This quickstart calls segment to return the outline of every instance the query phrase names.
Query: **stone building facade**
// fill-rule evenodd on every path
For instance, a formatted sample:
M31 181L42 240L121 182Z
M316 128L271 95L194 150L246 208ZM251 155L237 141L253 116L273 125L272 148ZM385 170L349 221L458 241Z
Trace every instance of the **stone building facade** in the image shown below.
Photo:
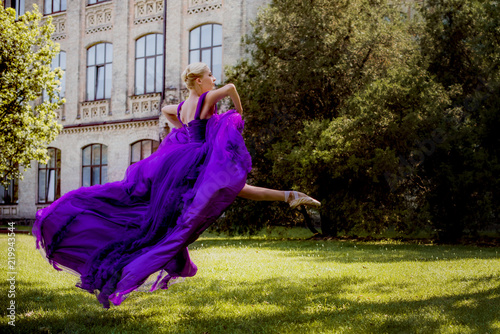
M202 60L211 64L214 74L222 81L223 66L235 64L245 53L240 39L251 29L250 21L256 17L259 8L269 0L21 0L12 0L18 7L24 5L24 11L30 11L35 3L46 18L50 16L55 27L53 39L60 44L61 51L53 66L65 69L61 93L67 101L58 112L63 129L57 139L48 146L52 156L48 165L42 165L34 161L22 180L13 185L12 190L0 188L0 220L33 219L37 210L48 205L62 195L78 187L121 180L128 166L150 154L171 128L159 111L162 92L166 103L178 103L187 95L180 78L183 69L191 62Z

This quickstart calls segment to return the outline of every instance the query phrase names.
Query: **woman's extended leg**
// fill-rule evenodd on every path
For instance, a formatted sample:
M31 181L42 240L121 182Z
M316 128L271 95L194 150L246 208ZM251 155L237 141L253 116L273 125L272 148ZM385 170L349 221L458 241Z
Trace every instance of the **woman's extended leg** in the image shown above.
M291 207L293 208L299 205L321 206L320 202L310 197L303 193L299 192L294 192L277 190L260 187L253 186L246 184L238 195L240 197L256 201L284 201L290 204Z
M247 184L246 183L244 187L238 195L240 197L256 201L285 201L285 191L271 189L260 187L253 186Z

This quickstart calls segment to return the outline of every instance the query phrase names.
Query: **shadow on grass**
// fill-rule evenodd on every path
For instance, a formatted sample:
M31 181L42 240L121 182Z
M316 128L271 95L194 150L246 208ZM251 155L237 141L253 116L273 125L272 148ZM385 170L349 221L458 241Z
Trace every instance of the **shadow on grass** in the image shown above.
M496 282L496 287L475 293L464 292L418 300L405 300L396 296L393 300L382 302L365 298L346 298L346 294L356 286L366 284L366 280L351 276L339 278L315 278L300 280L290 277L281 276L256 282L242 282L220 280L215 278L194 278L183 284L173 286L170 290L151 293L134 293L120 306L107 310L103 310L91 294L75 293L74 288L62 288L46 290L42 286L18 282L27 289L18 295L18 315L13 333L221 333L272 333L295 332L330 332L343 331L351 333L442 333L449 325L462 326L463 331L481 333L495 332L498 328L498 310L500 306L500 280L495 277L466 280L472 287L486 280Z
M288 240L263 240L220 238L201 239L190 246L190 250L203 249L214 247L252 248L259 249L265 249L282 252L278 256L289 257L301 257L308 260L313 259L320 262L325 261L330 261L344 263L362 262L387 263L406 261L417 261L421 262L451 260L472 259L500 259L498 248L455 245L428 245L384 243L369 243L334 241Z
M108 310L103 309L94 296L75 287L45 288L40 284L19 280L15 283L18 289L15 300L16 304L16 316L15 327L2 325L0 332L7 333L120 333L115 328L126 326L129 332L154 333L158 325L148 319L149 316L136 314L133 309L119 308ZM6 308L2 307L1 315L6 319ZM7 288L5 283L1 281L0 286L2 290Z
M496 278L489 278L498 281L497 287L479 293L461 293L444 297L432 297L427 299L414 301L396 300L388 302L371 301L361 296L355 301L344 297L349 288L366 282L355 277L326 279L311 279L296 283L285 277L280 277L277 282L268 282L268 280L243 286L221 287L219 282L212 282L208 290L217 291L217 298L236 307L268 305L276 306L270 311L264 311L230 317L225 316L201 317L202 313L212 306L213 300L203 298L186 300L190 305L188 318L194 332L208 328L213 328L223 323L223 329L230 333L253 333L282 332L282 328L296 329L299 333L301 328L307 329L313 323L316 332L334 332L340 328L353 333L438 333L450 325L461 325L477 333L490 333L498 329L498 312L500 305L500 280ZM267 288L270 284L282 287L271 291ZM468 281L472 284L479 284L480 279ZM433 318L428 315L433 312L437 313ZM178 333L184 332L178 328Z
M483 333L493 333L499 331L500 291L500 280L497 278L490 278L498 283L496 287L479 292L469 293L462 293L440 297L434 297L423 300L415 301L397 301L378 306L375 311L381 314L386 314L393 311L392 316L387 322L374 326L373 333L384 333L388 332L407 333L437 333L446 332L446 330L451 324L461 327L460 332ZM437 317L440 321L427 319L420 314L420 310L426 309L433 310ZM475 280L467 280L473 285L477 284L485 278ZM458 332L455 330L449 332Z

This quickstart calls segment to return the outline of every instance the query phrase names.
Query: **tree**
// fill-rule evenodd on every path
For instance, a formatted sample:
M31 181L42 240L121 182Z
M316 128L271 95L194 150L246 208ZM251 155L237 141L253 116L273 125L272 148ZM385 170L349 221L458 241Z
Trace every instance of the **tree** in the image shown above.
M332 235L339 230L377 232L391 226L408 232L430 227L441 241L457 241L466 233L474 235L478 231L499 222L500 206L500 137L495 131L500 124L498 108L500 104L500 44L497 36L500 26L500 11L496 2L458 0L453 1L436 0L425 2L421 12L421 20L412 23L418 52L392 67L386 76L371 82L350 97L338 117L331 121L311 121L305 124L300 144L289 156L299 167L292 175L299 180L301 174L322 176L319 182L312 177L303 178L303 187L312 184L331 210L324 217Z
M456 241L466 233L474 234L490 225L498 224L500 213L500 142L498 131L500 124L500 42L500 10L497 1L443 0L424 1L418 20L400 20L398 11L381 1L276 0L258 16L253 34L247 39L252 57L236 67L228 74L242 92L247 124L245 135L254 160L253 182L260 185L284 188L290 186L310 193L322 201L321 218L323 235L333 236L342 231L379 232L390 226L408 232L425 228L435 232L441 241ZM275 219L281 211L270 205L258 203L234 208L227 216L231 221L240 218L266 224L266 215Z
M16 20L15 11L11 8L5 9L0 5L0 158L0 183L7 185L11 179L22 179L22 171L20 167L25 171L33 160L44 162L48 161L47 145L56 138L61 127L56 120L56 109L65 102L58 97L59 78L63 78L61 69L51 71L50 64L59 51L59 46L49 38L54 31L50 16L45 24L41 24L42 15L34 4L34 11L26 13ZM44 89L50 98L39 105L34 102L42 95Z
M454 131L449 133L446 150L437 152L429 162L424 177L430 180L432 187L427 200L434 227L437 229L440 238L445 241L456 241L465 233L474 233L490 225L499 223L500 209L500 138L498 131L500 124L500 41L498 37L500 29L500 6L497 1L443 0L426 1L422 9L422 15L425 23L421 41L422 52L426 57L428 71L448 89L459 88L460 92L453 97L452 104L462 112L454 120Z
M445 134L450 134L452 130L449 119L455 117L459 110L450 107L450 93L413 62L409 61L390 69L385 77L374 81L351 97L339 116L332 120L315 120L306 122L299 142L287 159L294 162L296 167L291 177L301 181L301 187L319 194L328 209L322 217L322 227L334 236L338 231L379 233L389 227L408 232L428 227L429 214L426 208L426 200L431 188L429 180L421 177L427 167L427 163L445 143Z
M281 189L292 188L309 192L323 201L321 212L323 222L327 222L332 206L325 205L329 195L312 186L316 179L328 183L328 175L323 175L320 166L312 176L294 168L296 161L291 155L298 143L304 144L303 136L304 122L315 120L323 124L338 117L350 97L378 78L384 77L389 69L395 66L413 52L414 42L406 24L401 18L398 9L389 5L386 1L368 0L275 0L259 14L254 24L254 30L246 40L251 57L228 71L228 81L235 83L242 96L245 113L245 140L253 158L253 169L250 180L253 184ZM235 206L225 215L230 222L243 216L265 225L271 218L286 217L286 205L277 206L266 203L254 203ZM334 234L328 223L323 225L323 234ZM314 141L316 134L311 133L312 138L306 138Z

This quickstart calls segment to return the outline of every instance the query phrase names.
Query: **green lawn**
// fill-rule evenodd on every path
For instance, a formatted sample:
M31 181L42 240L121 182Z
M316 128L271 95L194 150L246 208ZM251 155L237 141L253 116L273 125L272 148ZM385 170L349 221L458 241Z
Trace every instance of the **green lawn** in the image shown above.
M7 282L2 278L2 318L0 331L8 330L21 333L289 333L500 333L500 249L469 246L444 246L407 244L395 242L356 243L352 242L291 240L261 235L250 239L222 237L207 234L190 247L192 258L199 268L198 274L182 283L174 285L169 290L152 293L134 292L121 306L103 310L94 296L74 287L76 277L53 270L34 249L34 241L31 236L18 234L16 238L17 259L16 327L7 326ZM7 271L7 235L0 235L2 273Z

